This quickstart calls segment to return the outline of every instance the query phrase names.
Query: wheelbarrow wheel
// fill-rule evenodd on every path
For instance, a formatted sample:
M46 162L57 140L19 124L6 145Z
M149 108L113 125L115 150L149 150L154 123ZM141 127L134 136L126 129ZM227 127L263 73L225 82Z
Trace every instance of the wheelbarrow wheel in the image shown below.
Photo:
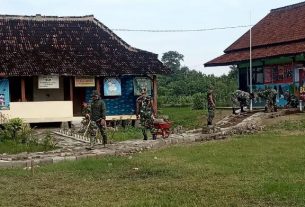
M170 133L169 129L163 129L162 132L162 137L164 138L168 138L170 134Z

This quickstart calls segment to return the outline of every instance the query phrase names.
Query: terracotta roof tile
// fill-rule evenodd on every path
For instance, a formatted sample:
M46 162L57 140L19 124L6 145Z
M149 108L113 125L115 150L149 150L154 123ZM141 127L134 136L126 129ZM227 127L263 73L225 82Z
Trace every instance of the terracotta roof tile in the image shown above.
M253 60L265 58L276 57L286 55L293 55L301 53L305 51L305 41L300 41L302 42L298 42L286 44L282 44L274 46L268 46L257 48L252 50L252 58ZM225 54L214 59L204 64L204 66L208 67L209 66L215 66L230 65L238 63L238 62L247 61L250 59L250 51L248 50L241 50L243 51L238 51Z
M252 59L255 59L287 55L305 53L305 2L300 3L272 10L269 14L256 24L252 29ZM211 66L235 64L239 62L250 60L249 50L250 46L250 32L248 31L224 51L225 54L206 63L205 66Z
M127 44L104 25L92 16L76 17L47 17L38 15L36 16L0 16L0 71L10 76L21 76L45 74L49 74L53 73L67 75L86 75L107 76L114 75L135 74L139 75L146 74L161 74L170 72L157 58L156 54L134 48Z
M252 29L252 46L254 47L293 41L305 39L305 2L297 4L272 10L269 14L255 25ZM230 46L225 50L225 53L236 50L247 48L249 48L249 31L248 31Z

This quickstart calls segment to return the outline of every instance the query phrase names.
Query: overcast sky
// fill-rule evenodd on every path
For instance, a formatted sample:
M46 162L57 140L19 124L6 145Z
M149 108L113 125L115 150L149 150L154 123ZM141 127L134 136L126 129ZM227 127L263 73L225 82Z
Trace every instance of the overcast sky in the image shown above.
M103 23L111 29L123 28L132 29L204 29L245 25L250 25L250 12L252 25L256 23L270 12L271 9L301 2L300 0L0 0L0 14L28 15L43 14L41 15L76 16L87 15L92 14ZM202 64L222 54L224 50L250 28L239 28L237 29L216 30L201 32L173 33L120 32L115 31L115 33L132 46L141 49L156 53L161 57L163 53L171 50L175 50L184 55L184 60L183 64L193 69L199 70L207 74L211 74L220 75L228 72L228 67L220 67L204 68Z

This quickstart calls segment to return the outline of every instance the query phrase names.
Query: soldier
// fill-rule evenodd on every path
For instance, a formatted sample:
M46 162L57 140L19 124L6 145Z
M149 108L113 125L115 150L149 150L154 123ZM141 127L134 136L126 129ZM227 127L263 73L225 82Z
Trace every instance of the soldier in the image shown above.
M268 111L275 112L277 111L276 99L277 93L278 92L274 89L269 88L263 91L261 91L257 93L259 97L261 97L265 99L266 101L265 108L265 112L270 112Z
M138 97L136 101L136 116L138 120L140 117L140 123L142 128L142 132L144 137L144 141L148 139L147 134L147 130L150 130L154 140L156 139L156 136L153 122L155 113L153 109L153 104L152 99L151 97L147 95L147 91L146 88L142 88L141 91L141 96Z
M97 130L99 130L101 134L102 138L102 142L104 146L104 148L107 143L106 124L106 106L104 101L100 99L100 97L98 93L95 89L92 93L92 101L90 105L90 113L86 114L86 116L90 119L89 123L90 139L90 143L91 149L93 148L96 141Z
M253 93L249 93L241 90L236 90L236 91L231 94L231 95L233 114L236 114L235 109L240 107L242 113L243 111L244 113L244 107L249 106L250 104L250 100L255 98Z
M299 100L296 96L292 94L292 95L288 92L290 91L286 91L284 95L285 100L287 100L287 103L285 107L288 108L297 108L299 104Z
M213 117L214 119L215 114L215 112L214 114L216 106L215 102L216 103L213 91L213 88L211 87L209 87L209 89L207 93L207 97L208 111L207 125L209 126L212 125Z
M85 102L83 102L82 107L82 114L84 117L81 122L81 129L77 132L82 133L84 133L85 132L90 120L89 121L89 116L85 116L90 113L90 106Z

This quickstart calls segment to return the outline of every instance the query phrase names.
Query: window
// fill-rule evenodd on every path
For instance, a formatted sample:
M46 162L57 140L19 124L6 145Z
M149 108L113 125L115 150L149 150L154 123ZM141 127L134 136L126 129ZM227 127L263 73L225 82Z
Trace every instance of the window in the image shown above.
M264 80L264 76L263 69L262 67L256 67L258 68L253 68L252 73L252 84L263 84Z

